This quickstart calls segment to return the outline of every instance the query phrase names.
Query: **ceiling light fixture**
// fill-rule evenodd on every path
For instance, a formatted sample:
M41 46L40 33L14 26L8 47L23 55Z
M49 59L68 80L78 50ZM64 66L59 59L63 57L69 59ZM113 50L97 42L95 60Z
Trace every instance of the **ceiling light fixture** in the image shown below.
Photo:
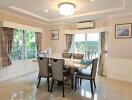
M75 4L68 2L63 2L58 5L58 6L60 14L66 16L73 15L75 11L75 6L76 8Z
M47 8L46 10L45 8L44 12L48 12Z

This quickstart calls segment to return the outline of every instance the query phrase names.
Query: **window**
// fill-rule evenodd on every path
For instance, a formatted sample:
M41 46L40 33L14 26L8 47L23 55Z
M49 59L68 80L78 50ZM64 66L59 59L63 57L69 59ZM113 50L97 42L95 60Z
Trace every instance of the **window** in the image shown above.
M99 49L99 34L97 33L93 33L89 34L86 34L86 38L87 36L86 41L86 54L88 58L94 58L98 57Z
M85 58L93 58L98 57L99 47L99 34L98 33L94 33L88 34L90 33L87 34L83 33L81 34L75 34L74 36L73 43L71 48L71 52L76 53L80 53L85 55Z
M35 32L22 30L18 29L15 29L14 34L12 46L11 57L12 61L19 60L23 60L33 58L37 57L36 56L37 51L36 49L35 34Z
M74 45L75 49L74 53L78 53L85 54L85 34L76 34L74 38Z

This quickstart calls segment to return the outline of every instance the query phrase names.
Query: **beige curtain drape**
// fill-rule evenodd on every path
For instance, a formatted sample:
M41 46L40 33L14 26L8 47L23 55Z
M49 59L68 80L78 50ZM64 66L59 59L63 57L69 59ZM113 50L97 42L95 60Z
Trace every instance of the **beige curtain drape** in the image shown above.
M36 32L36 39L37 51L39 54L41 52L41 48L42 38L42 33L40 32Z
M10 55L11 53L13 39L14 29L5 27L1 27L0 30L0 64L3 68L4 67L11 65Z
M70 49L72 44L73 38L74 35L72 34L66 34L66 48L65 52L69 52Z
M103 74L104 76L104 70L105 72L104 68L105 70L104 66L105 68L105 63L104 65L105 61L105 55L107 52L105 47L106 45L106 32L102 32L101 31L100 36L101 50L99 61L98 74L102 76Z

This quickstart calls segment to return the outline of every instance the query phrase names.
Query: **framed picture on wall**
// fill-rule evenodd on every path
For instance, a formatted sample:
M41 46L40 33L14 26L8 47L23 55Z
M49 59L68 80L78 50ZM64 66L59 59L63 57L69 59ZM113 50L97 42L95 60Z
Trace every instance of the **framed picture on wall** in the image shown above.
M51 40L59 40L59 30L51 30Z
M131 34L132 28L132 24L131 23L127 23L125 24L116 24L115 27L115 37L116 39L127 38L131 38L132 36L132 32Z

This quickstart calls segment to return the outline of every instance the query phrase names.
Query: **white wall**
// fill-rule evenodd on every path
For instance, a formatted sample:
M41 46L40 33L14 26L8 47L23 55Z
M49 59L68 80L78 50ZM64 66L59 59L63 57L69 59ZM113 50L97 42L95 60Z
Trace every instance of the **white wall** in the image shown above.
M8 80L12 78L20 76L31 73L36 72L38 72L39 69L38 64L37 62L33 62L32 60L19 60L21 61L16 61L11 65L7 67L1 68L0 69L0 82L3 81Z
M73 30L77 27L73 24L57 24L53 25L49 25L48 27L48 31L46 35L46 47L51 47L52 48L52 52L54 53L58 53L58 52L62 53L65 49L65 39L66 39L64 34L65 32L65 30ZM59 40L51 40L51 31L54 30L59 30Z
M115 24L132 23L132 16L121 16L123 17L118 17L109 19L108 22L109 29L108 30L108 58L106 66L107 64L107 77L113 78L119 80L130 82L132 82L132 38L119 39L115 39Z
M107 77L111 77L110 78L119 80L128 82L132 82L132 59L121 58L115 57L110 57L108 58L107 67Z

